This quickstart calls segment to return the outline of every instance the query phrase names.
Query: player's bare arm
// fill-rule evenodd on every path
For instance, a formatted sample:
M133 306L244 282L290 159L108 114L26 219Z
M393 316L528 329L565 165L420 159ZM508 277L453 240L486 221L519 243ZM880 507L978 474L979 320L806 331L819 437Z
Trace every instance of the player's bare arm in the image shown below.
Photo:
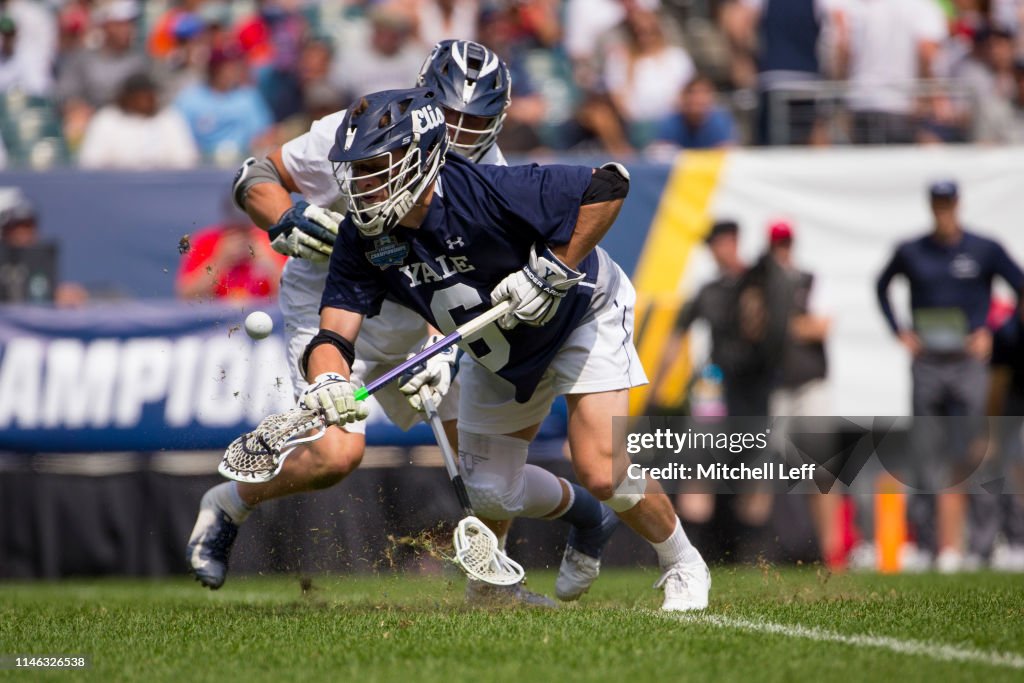
M528 261L523 268L508 275L491 292L492 305L506 299L512 303L511 311L498 322L503 329L510 329L521 323L533 326L543 326L554 318L561 301L571 289L587 276L575 269L593 250L611 227L628 192L629 176L625 168L614 162L592 171L591 180L582 197L574 228L567 242L559 245L535 244Z
M610 164L600 169L595 169L591 190L587 191L590 198L601 200L594 203L586 203L589 198L584 198L572 237L569 242L550 249L561 262L574 269L598 244L611 227L618 215L628 189L628 174L619 164Z
M307 409L322 411L328 424L341 425L365 419L368 413L365 403L355 399L355 385L348 381L355 355L354 344L363 318L361 314L337 308L325 307L321 313L320 329L307 346L302 362L303 370L310 384L301 394L300 401Z
M233 184L232 195L237 206L246 211L256 224L268 231L274 251L287 255L325 264L330 256L343 215L303 200L293 204L289 193L298 190L295 182L283 163L281 149L279 148L261 160L248 158L237 171Z
M256 225L266 230L276 223L281 216L292 207L291 193L299 193L300 190L283 162L281 148L279 147L266 156L266 161L273 166L280 178L279 182L263 182L253 185L248 191L245 197L245 209Z

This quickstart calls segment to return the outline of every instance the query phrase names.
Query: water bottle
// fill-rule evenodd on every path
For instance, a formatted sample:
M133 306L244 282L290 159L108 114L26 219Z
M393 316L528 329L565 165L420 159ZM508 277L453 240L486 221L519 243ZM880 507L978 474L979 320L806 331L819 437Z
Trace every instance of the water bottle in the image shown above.
M724 399L723 374L720 368L714 364L708 364L703 368L692 389L691 408L692 417L711 418L723 417L727 414L726 405Z

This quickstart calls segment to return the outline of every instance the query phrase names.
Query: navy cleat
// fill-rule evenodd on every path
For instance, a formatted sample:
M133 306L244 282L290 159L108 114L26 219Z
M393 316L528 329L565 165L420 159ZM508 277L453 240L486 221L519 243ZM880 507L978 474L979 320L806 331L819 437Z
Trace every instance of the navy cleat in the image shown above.
M186 559L192 573L201 584L214 590L222 586L226 579L230 552L240 527L214 502L215 489L211 489L202 498L198 517L186 550Z
M567 544L556 581L556 596L562 601L574 601L586 593L597 578L600 570L600 556L604 547L613 534L619 523L617 515L609 508L602 504L602 515L600 524L590 528L571 527Z

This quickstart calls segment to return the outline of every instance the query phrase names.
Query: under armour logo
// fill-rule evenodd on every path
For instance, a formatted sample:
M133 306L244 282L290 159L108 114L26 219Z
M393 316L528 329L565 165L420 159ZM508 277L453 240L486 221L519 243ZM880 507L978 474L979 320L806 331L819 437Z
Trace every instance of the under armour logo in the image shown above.
M463 240L461 236L456 236L458 237L447 239L446 242L449 250L453 250L457 247L465 246Z

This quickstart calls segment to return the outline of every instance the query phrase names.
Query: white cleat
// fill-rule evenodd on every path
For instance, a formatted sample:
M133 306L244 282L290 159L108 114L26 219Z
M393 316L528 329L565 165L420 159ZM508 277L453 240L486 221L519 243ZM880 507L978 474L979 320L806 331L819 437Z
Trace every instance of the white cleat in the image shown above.
M669 567L655 585L654 588L663 588L665 596L661 609L665 611L686 611L707 609L711 582L710 571L701 557L690 563L681 562Z
M199 513L186 550L186 558L190 571L201 584L214 590L222 586L226 578L230 553L239 529L238 525L232 521L228 514L215 503L216 489L211 489L202 497Z
M990 562L990 566L993 570L1002 572L1019 573L1024 572L1024 545L1010 545L1000 544L993 550Z
M874 571L878 571L878 563L877 552L874 544L861 541L850 550L847 561L848 566L851 571L861 572Z
M590 587L597 578L600 570L600 559L591 557L567 545L563 555L556 583L556 597L563 601L575 601L588 591Z
M899 561L900 571L904 573L920 573L929 571L932 567L932 557L929 552L912 543L904 543L901 547L899 553Z
M965 558L963 554L956 550L947 548L941 551L938 555L935 561L935 569L942 574L955 574L963 571Z

